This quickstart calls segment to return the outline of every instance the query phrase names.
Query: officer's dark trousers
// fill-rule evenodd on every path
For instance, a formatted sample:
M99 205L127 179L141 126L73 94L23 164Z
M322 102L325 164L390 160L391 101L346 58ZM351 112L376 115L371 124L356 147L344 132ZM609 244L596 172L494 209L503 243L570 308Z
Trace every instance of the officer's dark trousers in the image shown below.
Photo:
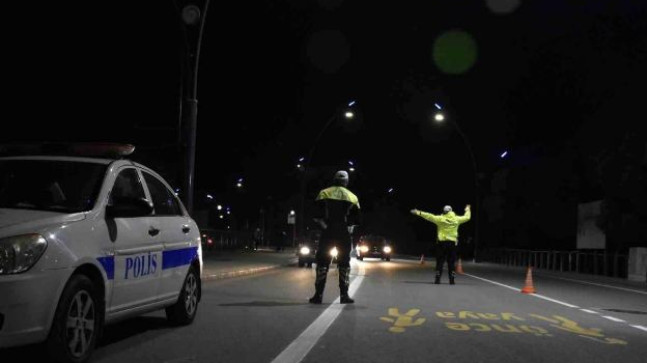
M446 260L447 261L449 276L453 276L454 272L454 266L456 258L456 249L457 251L456 243L452 241L438 241L436 245L436 276L442 276L443 266Z
M329 266L332 260L330 252L335 246L337 248L338 254L336 259L338 267L350 267L350 258L351 246L349 237L347 237L342 241L338 239L322 240L317 250L316 259L317 266Z
M322 296L329 267L333 258L329 252L336 246L338 253L336 260L339 274L339 285L341 296L347 296L350 282L350 259L351 245L349 235L342 235L338 238L332 237L325 238L323 237L318 247L316 257L316 272L315 289L316 291L315 296Z

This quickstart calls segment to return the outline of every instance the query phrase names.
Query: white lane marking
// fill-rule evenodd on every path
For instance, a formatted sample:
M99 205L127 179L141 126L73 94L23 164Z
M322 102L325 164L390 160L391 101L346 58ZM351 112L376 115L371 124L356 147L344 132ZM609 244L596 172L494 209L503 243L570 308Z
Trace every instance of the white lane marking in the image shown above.
M547 277L574 282L602 287L610 288L624 291L647 295L647 291L644 291L626 288L620 287L604 284L591 282L589 281L579 280L566 278L547 275L543 275Z
M626 321L621 319L610 316L602 316L602 317L612 321L617 322L626 323Z
M282 352L271 362L274 363L298 363L302 361L336 319L339 315L346 305L339 304L340 299L338 297L311 325L307 328ZM352 280L349 289L349 295L354 296L364 278L365 273L363 264L359 264L360 273Z
M599 313L589 310L585 309L581 309L577 306L556 300L542 295L536 294L527 294L529 295L559 304L569 307L579 309L579 310L594 314L598 314ZM520 289L494 281L486 279L480 277L465 273L464 275L490 283L510 289L519 292L522 290ZM608 316L601 316L609 320L617 322L628 323L625 321L614 317ZM639 325L629 325L632 327L640 330L647 331L647 327Z
M592 314L599 314L598 312L587 309L579 309L582 311Z
M469 274L465 273L464 275L469 276L473 278L485 281L489 283L497 285L513 290L517 292L521 292L521 290L517 288L500 283L490 280L479 277Z
M538 294L534 293L536 294L529 294L536 297L542 299L549 301L566 306L572 308L579 308L578 306L574 305L564 302L554 299Z
M465 273L465 275L491 283L500 286L519 292L521 292L521 290L517 288L507 285L490 280L479 277L469 274ZM573 308L578 308L577 306L570 304L557 300L541 295L534 293L536 294L527 294L529 295L549 301Z

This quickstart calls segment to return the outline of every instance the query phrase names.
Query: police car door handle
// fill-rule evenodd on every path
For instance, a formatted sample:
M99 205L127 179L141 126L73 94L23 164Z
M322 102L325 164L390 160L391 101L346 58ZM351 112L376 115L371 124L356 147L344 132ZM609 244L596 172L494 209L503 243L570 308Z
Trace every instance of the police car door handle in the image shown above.
M148 233L151 236L155 236L159 234L160 230L153 227L150 227Z
M185 233L185 234L190 232L190 228L189 225L183 225L182 228L182 232Z

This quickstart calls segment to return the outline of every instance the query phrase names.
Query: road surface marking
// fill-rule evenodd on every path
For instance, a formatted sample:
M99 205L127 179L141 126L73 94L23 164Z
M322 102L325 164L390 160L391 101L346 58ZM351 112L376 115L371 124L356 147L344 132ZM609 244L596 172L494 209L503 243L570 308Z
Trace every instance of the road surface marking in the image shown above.
M533 293L528 295L532 296L552 302L566 306L571 308L575 308L589 313L596 313L586 309L581 309L575 305L567 303L538 294ZM480 277L465 273L464 275L503 287L519 292L521 291L520 289L507 285L494 281L486 279ZM609 316L602 316L608 319L613 321L627 323L626 321ZM647 331L647 328L639 325L629 325L635 328L641 330ZM636 290L632 291L640 292Z
M585 313L595 314L599 314L598 312L587 309L579 309L582 311L587 312Z
M485 281L489 283L497 285L513 290L517 292L521 292L521 290L517 288L507 285L490 280L479 277L469 274L465 273L465 275L470 276L470 277Z
M579 308L578 306L574 305L564 302L554 299L538 294L534 293L535 294L531 294L532 296L559 304L572 308Z
M626 288L609 285L605 284L597 283L581 280L572 279L566 278L547 275L543 275L550 278L551 278L575 282L597 286L615 289L630 292L646 295L647 295L647 291L644 291Z
M271 362L274 363L298 363L302 361L336 319L339 315L346 305L339 303L341 299L337 298L311 325L307 328L282 352ZM349 295L353 296L361 284L364 278L365 272L363 264L359 264L360 273L352 280L349 289Z
M389 308L388 313L390 317L380 317L380 320L391 323L393 323L393 326L389 328L389 331L393 333L402 333L406 331L405 328L422 325L426 320L425 318L419 318L414 321L413 317L419 313L421 309L410 309L407 313L401 314L397 308Z
M603 318L616 322L626 323L626 321L621 319L616 318L611 316L602 316Z

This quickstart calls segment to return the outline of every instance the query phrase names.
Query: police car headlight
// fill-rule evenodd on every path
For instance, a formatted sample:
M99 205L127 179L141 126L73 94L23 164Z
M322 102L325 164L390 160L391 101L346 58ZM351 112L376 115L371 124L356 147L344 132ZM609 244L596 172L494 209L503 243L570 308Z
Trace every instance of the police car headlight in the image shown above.
M338 255L338 251L335 246L330 252L330 255L333 257L337 257Z
M24 272L33 266L37 262L44 252L47 246L47 242L44 237L38 234L26 234L0 239L0 275L7 274L14 274Z
M360 252L365 253L367 253L369 250L368 246L364 245L360 247Z
M303 247L300 250L300 252L302 255L306 255L310 254L310 249L307 247Z
M391 253L392 250L391 247L387 246L386 245L383 249L384 253Z

